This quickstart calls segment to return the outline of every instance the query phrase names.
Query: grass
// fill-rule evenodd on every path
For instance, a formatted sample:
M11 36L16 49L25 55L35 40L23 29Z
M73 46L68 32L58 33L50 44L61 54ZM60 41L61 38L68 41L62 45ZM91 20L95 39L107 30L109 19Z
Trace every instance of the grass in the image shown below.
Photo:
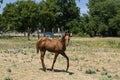
M78 39L71 41L71 44L77 46L83 45L86 46L93 47L97 47L110 48L120 48L119 44L120 46L120 42L119 38L81 38L83 39Z
M90 68L86 70L85 73L88 74L96 74L96 71L94 69Z
M119 70L120 62L120 38L84 38L72 37L69 45L67 48L66 53L68 56L70 60L70 67L69 71L71 71L75 74L71 75L65 74L62 70L66 69L66 60L64 57L60 56L58 56L57 61L55 65L56 72L53 73L48 71L48 72L45 73L39 70L41 67L40 59L39 58L40 56L36 54L35 44L37 40L37 39L32 38L31 42L30 40L29 42L26 38L22 38L0 39L0 70L3 76L0 75L1 78L2 76L2 80L21 80L21 79L25 80L29 79L30 80L34 79L35 80L43 79L44 80L50 79L59 80L92 80L94 77L94 80L119 80L120 78L120 68ZM47 68L51 67L54 54L47 52L46 55L45 59L46 65ZM59 77L60 79L56 78ZM47 74L47 78L46 76Z
M5 77L4 80L13 80L13 79L9 77Z
M120 52L120 42L119 38L92 38L86 39L88 38L85 38L81 39L75 39L77 40L73 39L70 44L71 46L70 45L69 50L74 51L79 51L83 53L89 53L104 52L111 52L115 53L116 52Z

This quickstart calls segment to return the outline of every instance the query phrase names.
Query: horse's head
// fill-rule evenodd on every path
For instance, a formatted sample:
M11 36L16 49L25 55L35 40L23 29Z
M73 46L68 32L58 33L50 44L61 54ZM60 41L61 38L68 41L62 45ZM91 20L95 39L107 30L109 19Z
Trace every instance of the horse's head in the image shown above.
M65 45L68 46L70 39L70 33L67 33L66 31L65 36Z

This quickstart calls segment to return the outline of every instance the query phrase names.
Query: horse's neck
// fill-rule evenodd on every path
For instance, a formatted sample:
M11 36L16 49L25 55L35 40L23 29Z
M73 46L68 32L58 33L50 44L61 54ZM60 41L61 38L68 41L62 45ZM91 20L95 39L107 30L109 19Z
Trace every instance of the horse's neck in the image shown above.
M66 47L65 42L65 36L63 36L60 38L60 42Z

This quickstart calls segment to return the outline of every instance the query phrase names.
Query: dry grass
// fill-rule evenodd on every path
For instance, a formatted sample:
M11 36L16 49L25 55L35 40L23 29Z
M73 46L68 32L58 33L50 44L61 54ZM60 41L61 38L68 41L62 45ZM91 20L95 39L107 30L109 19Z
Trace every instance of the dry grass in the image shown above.
M49 52L46 53L45 62L47 68L48 68L47 72L43 72L41 69L41 63L39 58L40 54L36 54L35 47L36 39L32 39L31 41L27 41L26 39L17 38L9 39L0 39L0 80L119 80L120 78L120 39L118 38L84 38L72 37L70 43L70 44L67 48L66 52L70 59L70 66L69 71L67 74L64 70L66 69L66 60L60 55L59 55L55 65L55 72L48 71L51 66L54 55Z

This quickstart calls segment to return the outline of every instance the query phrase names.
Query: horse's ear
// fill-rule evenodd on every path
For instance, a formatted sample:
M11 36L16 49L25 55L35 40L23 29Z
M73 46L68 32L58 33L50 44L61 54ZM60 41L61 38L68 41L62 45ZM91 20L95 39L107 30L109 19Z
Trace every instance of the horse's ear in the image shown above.
M70 33L69 32L65 32L65 37L66 35L70 36Z

